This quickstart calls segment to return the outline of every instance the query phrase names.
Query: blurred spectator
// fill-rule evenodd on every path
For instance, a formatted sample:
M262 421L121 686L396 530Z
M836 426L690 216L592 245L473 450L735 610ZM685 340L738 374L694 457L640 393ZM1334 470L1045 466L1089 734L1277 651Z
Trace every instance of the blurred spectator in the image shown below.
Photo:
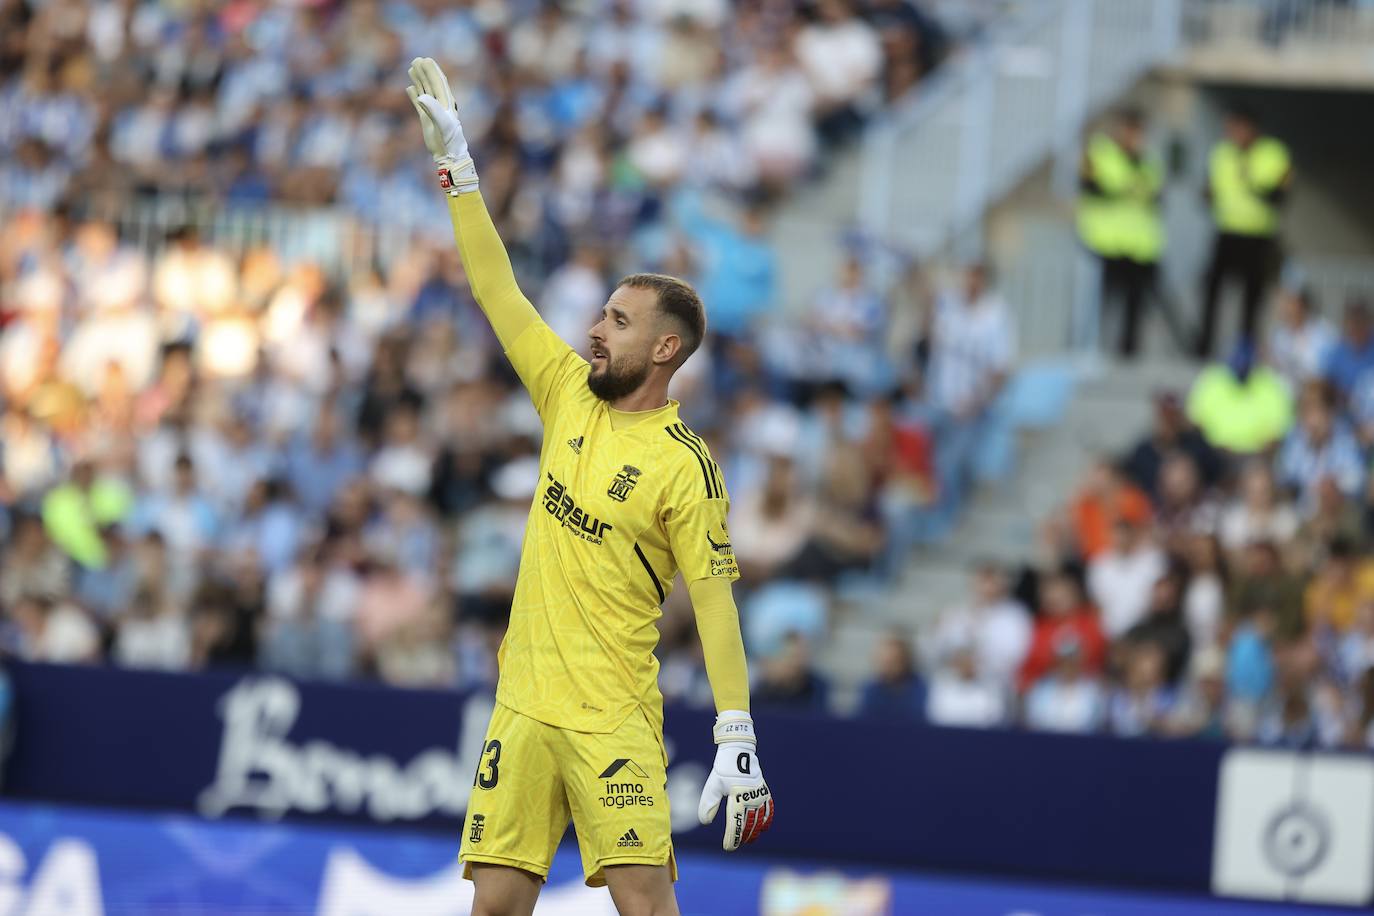
M1344 539L1363 550L1370 544L1370 535L1361 507L1343 493L1333 478L1324 476L1317 486L1316 506L1312 514L1302 521L1296 534L1288 545L1288 562L1293 569L1310 569L1319 564L1329 544L1338 539Z
M1178 394L1172 391L1156 393L1154 400L1154 422L1150 433L1136 444L1122 464L1122 471L1155 502L1160 501L1159 480L1162 469L1169 455L1179 452L1190 457L1199 473L1203 485L1209 487L1217 482L1221 469L1218 457L1199 432L1189 423Z
M1285 571L1277 548L1273 541L1259 540L1252 542L1245 550L1228 598L1228 618L1232 625L1262 611L1272 616L1267 626L1282 638L1293 638L1304 631L1303 598L1305 584L1301 576Z
M377 670L382 679L391 684L410 687L446 687L452 685L456 676L456 660L451 646L452 630L450 615L442 604L436 603L428 607L417 620L403 625L390 635L377 650Z
M1374 665L1364 671L1357 684L1357 695L1356 713L1350 725L1347 741L1348 746L1369 750L1374 748Z
M816 511L814 503L797 484L794 465L790 457L779 455L769 458L768 473L761 486L747 490L736 499L731 510L732 542L739 544L736 554L745 576L765 580L795 561L811 538Z
M974 652L978 674L1005 691L1010 689L1030 647L1032 630L1029 612L1010 596L1006 572L991 561L983 561L973 569L971 595L967 603L946 609L939 617L923 648L929 670L948 668L953 655L966 650Z
M1176 696L1166 682L1166 666L1165 651L1159 643L1150 641L1138 641L1128 644L1125 655L1123 683L1113 691L1108 703L1107 722L1110 732L1123 737L1136 737L1163 731L1169 718L1175 711Z
M121 482L103 477L97 478L95 467L83 460L73 467L70 482L62 484L49 491L42 501L42 516L49 536L56 545L84 568L102 568L108 559L99 528L119 521L128 513L130 494Z
M1087 582L1089 595L1101 610L1103 631L1111 639L1117 639L1141 621L1150 607L1151 595L1156 583L1165 573L1167 565L1165 555L1153 541L1148 526L1123 520L1114 527L1111 547L1091 560L1088 565Z
M359 585L355 577L327 567L327 555L317 552L303 557L291 569L277 574L269 582L267 601L268 617L259 651L259 662L265 669L303 678L344 679L354 672L354 640L352 624L359 596Z
M1274 632L1275 615L1266 608L1258 608L1236 626L1227 650L1226 679L1227 693L1237 705L1238 722L1237 726L1238 738L1252 734L1257 723L1259 707L1268 695L1274 683L1274 663L1271 648Z
M942 290L927 316L924 345L929 351L926 393L934 413L932 432L936 446L936 470L940 485L938 509L945 532L951 528L964 501L971 479L987 480L996 474L990 459L998 455L1008 431L996 411L996 401L1011 372L1016 350L1016 333L1009 306L991 286L990 267L979 262L964 269L960 283Z
M9 607L9 623L3 642L8 651L26 661L57 663L84 663L97 661L100 649L100 632L86 614L72 604L46 596L23 596Z
M1335 695L1319 672L1319 660L1314 642L1304 639L1278 644L1274 650L1277 681L1275 690L1263 706L1257 726L1256 738L1263 744L1281 746L1293 749L1308 749L1333 745L1341 738L1340 712Z
M1189 683L1181 693L1165 726L1165 732L1170 735L1202 738L1215 741L1228 739L1229 731L1225 676L1226 658L1219 648L1211 647L1194 654L1191 666Z
M318 414L309 433L301 433L286 453L286 471L289 485L309 515L317 518L323 516L344 484L362 473L364 466L363 457L356 441L345 436L341 426L341 419L334 410L324 409Z
M930 513L938 491L931 438L924 425L898 412L900 394L887 398L876 398L869 403L869 427L863 445L877 488L875 496L877 512L885 523L887 542L885 547L882 572L890 577L898 573L915 545L933 540L936 534L933 526L939 523Z
M1146 644L1156 646L1162 654L1161 662L1164 666L1162 676L1171 684L1176 684L1185 671L1193 647L1183 608L1183 592L1186 578L1182 569L1175 565L1157 579L1150 590L1148 607L1145 617L1127 631L1122 639L1123 649L1128 657L1138 647Z
M733 75L723 89L722 105L726 114L739 125L742 143L761 186L768 189L778 189L803 175L812 164L818 145L812 113L816 108L816 92L789 48L774 39L759 50L757 58ZM713 301L703 289L703 300Z
M916 671L911 643L903 633L895 631L885 634L879 641L874 653L873 679L864 685L859 710L859 714L894 722L922 719L925 714L927 689L924 681Z
M13 519L8 549L0 558L0 608L13 608L21 598L30 597L53 598L67 594L71 578L70 562L51 541L45 531L41 520L32 515L22 514Z
M1168 549L1178 553L1194 534L1212 534L1217 529L1220 508L1205 489L1196 464L1187 453L1178 452L1169 455L1162 466L1159 481L1159 496L1156 508L1156 522L1161 538Z
M119 621L112 653L113 657L119 664L129 667L181 670L189 668L192 650L190 623L184 608L159 584L150 583L139 591L126 615Z
M1288 543L1298 531L1299 519L1292 506L1280 500L1271 471L1261 460L1246 462L1241 473L1238 496L1222 511L1218 531L1223 546L1231 555L1236 555L1251 543L1257 541Z
M1344 420L1336 414L1331 394L1320 382L1304 390L1301 398L1299 422L1288 436L1277 458L1277 475L1281 484L1297 492L1299 508L1307 516L1316 510L1319 487L1324 479L1330 479L1347 499L1357 498L1363 490L1366 467L1356 438Z
M253 667L256 661L257 649L257 630L260 623L252 607L235 599L234 594L221 583L199 589L194 598L191 625L191 665L196 668L211 669L221 668L242 670Z
M1226 608L1226 597L1228 585L1227 564L1218 539L1212 535L1200 534L1193 537L1187 545L1186 561L1188 576L1183 598L1183 613L1195 652L1218 645L1221 640Z
M1196 379L1188 397L1187 408L1188 416L1198 427L1209 444L1218 449L1241 455L1257 454L1283 438L1292 424L1291 396L1283 379L1266 365L1256 365L1253 345L1243 339L1236 347L1228 363L1211 363Z
M187 597L197 584L201 562L214 544L221 531L219 517L209 501L197 487L195 466L188 455L180 455L176 460L173 487L168 494L149 494L136 505L130 523L132 530L139 534L156 532L167 546L172 592Z
M1011 703L1007 685L981 671L976 649L970 645L954 647L931 680L925 711L926 718L931 724L955 727L990 728L1005 725L1010 719Z
M766 234L765 210L762 202L754 201L744 207L735 222L707 215L699 192L684 192L675 199L674 213L677 224L692 246L697 269L697 289L707 308L712 344L717 354L733 339L747 335L755 321L776 306L776 258Z
M1344 633L1352 628L1361 607L1374 603L1374 558L1358 555L1353 544L1345 540L1336 540L1330 544L1325 558L1306 590L1304 598L1304 609L1308 625L1317 630L1334 630L1338 633Z
M1255 114L1241 106L1233 106L1225 115L1222 139L1211 149L1206 195L1212 211L1216 231L1212 254L1204 282L1203 312L1195 350L1200 358L1210 357L1223 287L1228 279L1241 280L1243 296L1240 326L1242 338L1257 340L1261 307L1267 286L1273 281L1277 266L1281 210L1292 182L1291 160L1286 146L1276 138L1263 134Z
M866 279L863 262L852 254L843 262L839 282L816 295L805 317L804 337L800 341L792 340L787 348L795 364L786 368L790 375L799 381L817 378L837 379L845 383L849 390L863 394L872 394L885 388L890 380L883 350L883 331L886 315L886 303Z
M1030 689L1056 666L1061 645L1072 643L1080 654L1082 668L1092 676L1101 675L1105 666L1107 643L1099 623L1096 609L1085 601L1078 580L1066 569L1040 574L1038 586L1039 608L1030 649L1020 672L1020 686L1023 691Z
M813 111L818 115L817 129L827 141L833 143L847 139L863 125L866 106L871 103L870 91L876 82L882 63L882 51L877 34L871 26L855 15L849 0L821 0L816 6L816 20L802 28L795 39L797 57L816 95Z
M1088 733L1100 729L1106 714L1106 698L1100 682L1084 670L1081 646L1070 637L1059 641L1055 648L1055 662L1053 668L1031 688L1025 702L1024 717L1026 726L1033 730L1070 733Z
M356 600L355 629L360 651L370 653L399 629L419 622L432 598L432 587L429 581L405 570L398 562L399 557L375 558L373 567L366 573Z
M1048 531L1052 543L1061 556L1080 556L1090 561L1103 553L1111 546L1114 529L1123 524L1138 526L1147 524L1152 514L1148 499L1140 489L1126 481L1121 471L1104 457L1094 463L1071 505L1066 518L1053 520Z
M742 606L743 629L746 645L752 653L766 657L776 654L792 636L799 636L807 640L820 640L824 638L828 622L827 596L812 577L808 580L780 579L767 582L744 598Z
M1305 288L1297 290L1288 289L1280 290L1276 302L1276 321L1269 333L1266 360L1289 384L1291 390L1295 395L1311 380L1321 377L1333 348L1338 340L1336 329L1320 312L1316 305L1312 290Z
M802 636L795 634L785 640L783 647L773 656L763 660L761 676L751 691L751 704L754 709L765 709L824 712L828 707L828 685L814 670L809 647Z
M131 607L140 584L145 578L136 549L121 526L111 526L102 530L107 560L102 568L77 567L72 597L106 626ZM4 572L0 569L0 584L4 581Z
M1374 368L1374 314L1368 302L1357 298L1347 302L1344 312L1341 337L1328 352L1321 376L1327 381L1345 398L1354 397L1356 384L1362 374Z

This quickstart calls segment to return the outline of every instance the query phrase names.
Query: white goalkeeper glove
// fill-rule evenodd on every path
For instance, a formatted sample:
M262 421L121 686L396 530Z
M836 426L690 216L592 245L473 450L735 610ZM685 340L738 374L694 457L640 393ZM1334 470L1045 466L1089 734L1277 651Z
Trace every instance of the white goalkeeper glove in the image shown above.
M406 91L420 118L424 140L436 163L440 186L450 196L478 189L478 178L463 132L450 84L439 65L432 58L415 58L408 71L412 84Z
M708 777L699 802L698 815L701 823L706 826L713 821L722 800L726 800L726 827L723 842L724 851L732 851L755 840L772 825L775 803L763 778L756 753L756 740L751 716L747 712L730 710L718 714L714 728L714 739L718 747L713 767Z

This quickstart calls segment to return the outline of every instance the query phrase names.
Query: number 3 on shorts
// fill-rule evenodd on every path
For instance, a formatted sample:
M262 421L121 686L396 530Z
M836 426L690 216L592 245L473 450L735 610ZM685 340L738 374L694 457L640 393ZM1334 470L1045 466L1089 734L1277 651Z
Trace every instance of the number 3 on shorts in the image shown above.
M499 763L501 755L501 741L493 739L486 744L475 775L473 786L485 789L492 789L497 785L499 778Z

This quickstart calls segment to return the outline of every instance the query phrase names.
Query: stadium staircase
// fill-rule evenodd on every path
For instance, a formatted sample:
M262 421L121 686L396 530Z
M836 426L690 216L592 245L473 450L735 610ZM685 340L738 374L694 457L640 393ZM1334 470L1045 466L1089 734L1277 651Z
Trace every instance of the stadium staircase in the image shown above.
M1110 373L1098 373L1088 366L1077 369L1078 382L1057 423L1022 433L1016 470L1006 481L983 487L974 495L955 533L941 544L918 551L892 589L842 592L832 608L831 640L817 651L817 664L830 681L835 705L843 712L855 703L878 637L894 627L908 633L919 630L941 611L968 595L970 564L988 557L1013 565L1035 561L1040 547L1039 529L1047 517L1068 499L1096 455L1118 452L1134 443L1148 429L1152 414L1151 393L1160 388L1186 389L1197 371L1193 364L1165 358L1152 358L1133 365L1114 366Z
M1179 48L1183 0L1138 3L1119 0L1048 0L1014 6L981 44L963 52L920 88L914 98L870 129L860 149L832 160L821 183L786 205L775 226L786 303L796 306L832 279L846 248L835 242L864 243L878 283L892 280L904 259L964 258L981 254L983 218L989 209L1047 161L1055 163L1055 185L1072 191L1081 131L1088 119L1128 91ZM1070 493L1095 454L1123 448L1149 424L1151 389L1188 384L1193 368L1165 358L1107 373L1099 373L1091 360L1062 364L1070 342L1068 335L1036 350L1061 357L1047 365L1072 376L1065 405L1018 432L1018 460L1011 478L977 492L951 539L918 552L892 588L842 590L832 610L831 640L817 650L817 664L830 681L834 705L842 712L856 702L877 638L894 626L910 633L967 593L969 564L986 556L1017 564L1034 558L1039 525ZM1067 303L1055 318L1067 317Z
M1036 559L1040 525L1067 500L1095 455L1119 450L1142 435L1151 421L1150 392L1161 387L1186 389L1196 372L1155 326L1142 363L1107 366L1097 358L1096 285L1077 250L1070 216L1081 137L1086 124L1153 74L1204 83L1218 80L1293 87L1374 88L1369 49L1374 32L1374 5L1319 0L1041 0L1011 6L981 44L964 51L869 131L860 149L829 162L824 181L787 205L776 225L787 304L796 306L833 278L845 248L835 242L863 243L878 282L891 282L904 259L947 262L982 256L988 216L1034 181L1049 188L1058 203L1021 213L1019 263L1003 266L1002 286L1019 312L1024 376L1048 367L1071 373L1071 395L1020 432L1016 468L1008 481L977 491L955 535L936 547L919 550L892 589L842 591L832 611L831 641L817 650L817 664L832 684L834 704L841 712L855 703L877 638L890 628L917 631L944 608L967 596L970 563L986 556L1015 564ZM1207 232L1190 197L1182 208L1165 203L1172 252L1164 274L1192 282ZM1370 264L1318 256L1304 258L1308 282L1332 302L1370 281ZM1193 174L1179 184L1189 196L1202 179Z

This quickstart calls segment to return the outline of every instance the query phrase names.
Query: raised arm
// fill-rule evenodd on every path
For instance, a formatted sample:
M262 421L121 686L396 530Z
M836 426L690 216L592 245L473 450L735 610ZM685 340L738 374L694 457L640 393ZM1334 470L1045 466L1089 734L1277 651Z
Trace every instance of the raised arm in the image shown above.
M412 84L406 91L419 115L426 145L435 159L440 185L446 196L457 245L477 303L487 317L503 348L509 352L522 333L541 319L534 307L519 289L506 251L478 189L478 178L460 122L449 82L436 62L429 58L416 58L408 71Z

